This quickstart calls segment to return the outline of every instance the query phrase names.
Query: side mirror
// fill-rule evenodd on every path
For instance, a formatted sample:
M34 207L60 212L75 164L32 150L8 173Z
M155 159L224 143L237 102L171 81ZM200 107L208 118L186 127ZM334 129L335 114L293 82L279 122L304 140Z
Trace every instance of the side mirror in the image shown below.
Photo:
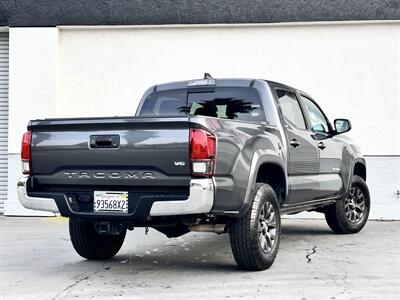
M351 129L351 122L347 119L335 119L334 122L335 130L337 134L339 134L350 131Z

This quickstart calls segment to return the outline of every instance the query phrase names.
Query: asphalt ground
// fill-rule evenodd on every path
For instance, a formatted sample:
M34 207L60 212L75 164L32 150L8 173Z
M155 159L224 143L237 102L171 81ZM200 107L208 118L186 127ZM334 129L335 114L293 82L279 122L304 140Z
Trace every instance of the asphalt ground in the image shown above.
M334 235L323 220L282 219L282 237L279 252L275 263L269 270L258 272L243 271L236 266L231 252L228 234L218 235L211 233L190 233L179 238L169 239L151 228L147 236L142 227L128 233L123 247L114 259L106 261L86 261L76 254L70 242L67 218L12 217L0 217L0 291L1 299L192 299L380 299L400 299L400 222L386 222L370 221L360 233L352 235Z

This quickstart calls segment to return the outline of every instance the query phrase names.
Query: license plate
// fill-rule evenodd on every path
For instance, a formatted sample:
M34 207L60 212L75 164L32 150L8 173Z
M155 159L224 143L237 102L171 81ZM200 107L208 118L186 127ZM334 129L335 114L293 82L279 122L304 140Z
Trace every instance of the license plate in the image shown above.
M106 191L94 191L94 197L93 206L94 212L115 212L128 213L128 192Z

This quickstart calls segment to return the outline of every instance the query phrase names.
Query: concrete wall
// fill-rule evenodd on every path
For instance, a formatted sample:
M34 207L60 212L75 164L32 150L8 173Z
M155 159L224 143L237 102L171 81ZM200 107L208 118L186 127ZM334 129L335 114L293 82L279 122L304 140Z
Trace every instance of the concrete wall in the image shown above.
M45 67L37 68L27 61L10 73L10 84L17 86L26 86L25 75L19 74L26 69L46 72L48 78L39 75L38 84L29 84L29 99L42 99L46 111L24 114L30 106L37 106L23 95L13 93L10 87L10 117L12 107L25 100L24 108L15 111L20 112L18 122L10 118L14 131L10 130L10 152L18 152L20 135L24 129L19 124L26 124L30 117L53 116L94 116L133 115L144 89L155 83L201 77L205 71L216 77L245 77L270 79L283 82L302 89L312 95L321 105L330 118L344 117L352 120L353 128L349 135L360 145L365 154L375 156L368 159L369 182L374 203L371 216L375 218L400 218L399 201L395 195L396 189L400 188L398 172L400 168L400 142L396 137L400 136L400 23L344 23L291 25L287 24L275 25L183 26L152 27L60 28L57 36L57 29L10 29L10 43L23 32L27 35L35 34L37 48L47 44L50 51L55 51L45 63ZM37 63L38 56L43 60L41 55L25 48L23 52ZM48 89L47 80L55 94L39 97ZM22 47L25 41L21 41L13 47ZM10 56L11 69L13 60Z

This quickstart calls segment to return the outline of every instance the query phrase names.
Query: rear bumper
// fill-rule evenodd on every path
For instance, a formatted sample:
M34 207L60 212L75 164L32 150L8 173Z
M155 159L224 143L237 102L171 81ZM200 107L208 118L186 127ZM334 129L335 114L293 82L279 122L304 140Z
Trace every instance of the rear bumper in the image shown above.
M65 195L59 193L42 195L28 196L26 186L28 177L22 177L17 184L18 196L19 200L24 207L29 209L52 212L54 213L61 212L62 215L67 216L98 217L96 218L105 217L125 217L145 221L148 217L181 215L200 214L209 213L213 207L214 201L214 184L213 180L209 178L199 179L191 179L190 184L190 193L188 198L179 200L171 199L159 201L156 199L150 203L142 203L141 207L128 215L120 215L105 213L75 212L67 202Z
M192 179L190 183L190 194L187 200L181 201L158 201L154 202L151 208L150 212L150 216L157 216L180 215L190 214L209 213L213 207L214 199L214 184L212 179L207 178L205 179Z
M17 183L17 188L18 198L20 202L25 208L35 210L57 213L59 212L58 208L54 199L52 198L31 197L27 195L26 184L28 177L21 177Z

